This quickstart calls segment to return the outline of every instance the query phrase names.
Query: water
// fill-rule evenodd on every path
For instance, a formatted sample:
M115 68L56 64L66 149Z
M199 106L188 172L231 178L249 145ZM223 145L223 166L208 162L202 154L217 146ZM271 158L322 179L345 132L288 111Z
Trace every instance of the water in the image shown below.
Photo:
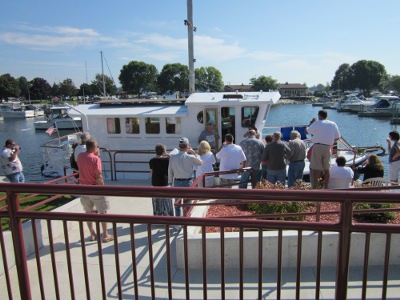
M25 177L27 182L40 182L48 179L42 177L40 168L42 164L42 159L40 145L49 140L56 137L55 133L50 137L43 131L35 131L33 124L35 119L31 119L5 119L0 122L0 144L4 145L5 141L10 138L15 140L22 148L20 158L23 164ZM374 146L378 144L386 147L386 139L391 130L397 129L397 125L391 125L388 119L361 118L354 114L339 112L335 110L328 110L328 119L336 122L342 135L350 144L358 146ZM272 107L265 126L284 126L308 124L313 117L316 117L320 107L314 107L310 104L302 105L280 105ZM388 155L381 158L387 167ZM4 175L2 169L0 169L0 175ZM69 133L62 131L62 135Z
M27 182L42 182L50 179L42 176L40 167L43 164L40 146L45 142L58 136L55 132L51 137L43 131L35 131L33 123L36 118L29 118L27 119L5 119L0 122L0 144L4 147L6 139L13 139L22 148L19 156L23 165L25 178ZM68 134L68 131L60 131L60 135ZM0 168L0 175L4 176L3 168Z

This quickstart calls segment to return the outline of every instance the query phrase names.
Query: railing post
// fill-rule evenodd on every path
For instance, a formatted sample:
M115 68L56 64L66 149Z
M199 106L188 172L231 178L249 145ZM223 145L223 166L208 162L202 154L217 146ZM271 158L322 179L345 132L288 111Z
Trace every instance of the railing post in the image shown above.
M16 193L12 192L7 192L8 209L10 220L10 228L13 239L13 243L16 263L19 286L21 299L32 299L30 283L26 256L24 239L21 219L17 217L17 213L19 208L19 204ZM36 234L35 232L32 234Z
M338 255L336 279L336 295L335 299L347 299L348 274L349 262L350 247L351 235L351 230L353 210L352 208L353 204L352 200L346 199L346 201L342 202L341 208L340 223L342 228L339 236Z

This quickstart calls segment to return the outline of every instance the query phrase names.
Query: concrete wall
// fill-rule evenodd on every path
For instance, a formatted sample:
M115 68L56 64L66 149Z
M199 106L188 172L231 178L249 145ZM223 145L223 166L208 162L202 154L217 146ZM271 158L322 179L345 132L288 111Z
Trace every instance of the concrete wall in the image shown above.
M270 268L276 268L278 255L278 231L267 231L263 233L262 249L263 267ZM282 267L296 267L297 262L298 236L297 231L285 231L283 234L282 249ZM302 248L301 265L304 267L316 267L317 251L317 232L304 231L302 235ZM258 232L244 232L244 267L254 268L259 266L258 259L259 254L258 247ZM337 259L338 239L338 233L324 233L322 240L322 266L336 266ZM235 268L239 267L239 233L231 233L227 232L225 235L225 251L224 260L226 268ZM221 256L220 246L220 233L208 233L206 243L207 269L220 268ZM383 265L386 241L386 236L383 234L372 234L370 244L369 265ZM189 268L198 269L202 268L202 240L200 234L191 234L188 239ZM365 234L358 233L354 233L351 240L350 263L351 266L362 266L364 263L364 256ZM400 264L400 235L392 235L390 264ZM184 268L184 256L183 239L181 236L177 241L176 251L178 268Z

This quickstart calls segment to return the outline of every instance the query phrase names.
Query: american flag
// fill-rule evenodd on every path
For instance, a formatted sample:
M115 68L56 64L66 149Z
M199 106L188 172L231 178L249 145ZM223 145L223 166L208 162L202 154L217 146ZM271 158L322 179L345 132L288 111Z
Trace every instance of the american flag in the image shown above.
M55 132L57 132L57 129L54 123L52 126L48 128L45 132L49 135L51 135Z

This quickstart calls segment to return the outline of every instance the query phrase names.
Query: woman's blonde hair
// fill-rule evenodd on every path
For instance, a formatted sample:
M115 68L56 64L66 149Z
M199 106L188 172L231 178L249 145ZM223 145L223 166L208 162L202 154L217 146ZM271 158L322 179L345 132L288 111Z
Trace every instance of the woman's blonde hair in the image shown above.
M211 147L209 143L207 141L204 141L200 142L200 143L198 147L198 154L201 155L205 154L211 151Z
M370 154L368 158L368 163L369 165L374 167L380 170L384 170L384 166L382 162L376 154Z

